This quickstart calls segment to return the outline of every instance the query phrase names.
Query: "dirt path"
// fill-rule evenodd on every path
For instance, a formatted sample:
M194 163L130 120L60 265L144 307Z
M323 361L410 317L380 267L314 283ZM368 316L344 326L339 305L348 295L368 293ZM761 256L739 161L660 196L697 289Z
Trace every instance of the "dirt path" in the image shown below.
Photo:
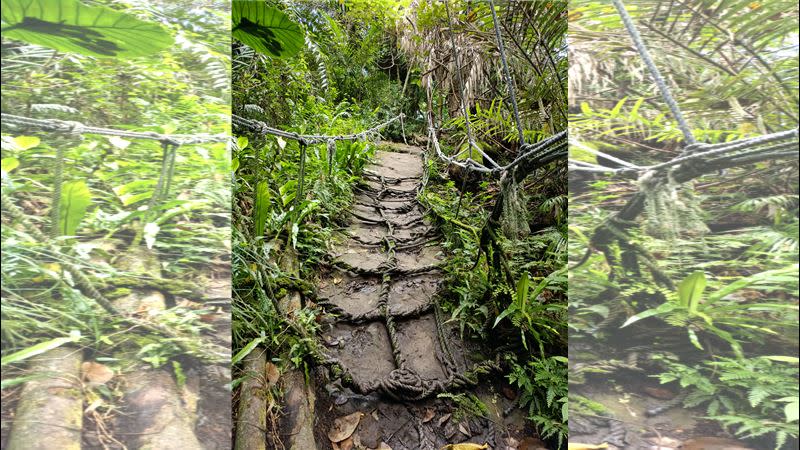
M358 412L363 414L352 438L357 448L378 448L382 441L394 450L439 448L448 443L468 441L495 446L507 431L502 410L510 407L508 399L477 391L478 397L499 410L483 412L483 417L457 413L451 403L436 398L438 393L463 391L476 385L479 375L485 375L491 363L481 362L476 347L460 339L458 331L444 321L435 300L442 280L440 265L444 258L436 230L429 222L416 198L423 174L422 149L398 144L392 144L377 152L374 165L367 167L363 183L358 190L352 209L352 218L333 250L331 268L322 274L318 289L320 303L330 315L323 325L322 335L328 355L334 364L333 376L322 377L317 398L316 440L324 448L332 444L328 434L334 419Z

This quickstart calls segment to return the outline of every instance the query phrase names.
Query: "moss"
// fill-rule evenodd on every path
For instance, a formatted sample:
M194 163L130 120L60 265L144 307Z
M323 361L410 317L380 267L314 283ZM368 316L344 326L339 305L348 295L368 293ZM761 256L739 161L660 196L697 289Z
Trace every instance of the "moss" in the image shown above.
M112 299L119 298L129 295L133 292L132 289L128 288L116 288L106 293L107 297Z
M582 412L586 413L590 413L598 415L610 415L611 413L605 406L600 403L591 400L585 397L577 395L570 396L570 408L574 407L578 414Z

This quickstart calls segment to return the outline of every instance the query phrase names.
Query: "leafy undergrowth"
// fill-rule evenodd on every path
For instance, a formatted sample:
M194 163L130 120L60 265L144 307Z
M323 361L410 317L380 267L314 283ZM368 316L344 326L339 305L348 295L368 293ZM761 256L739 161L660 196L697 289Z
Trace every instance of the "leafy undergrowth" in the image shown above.
M230 159L224 141L179 146L171 171L158 140L82 133L48 132L29 126L13 126L4 119L2 141L2 254L2 316L3 394L38 374L25 370L30 358L64 345L80 348L86 363L107 373L96 387L86 390L87 418L109 426L92 445L112 444L114 431L110 426L122 394L115 376L144 367L165 368L182 389L188 367L199 367L200 348L216 325L226 323L227 292L208 298L213 278L227 277L230 191L226 177ZM228 132L227 68L230 62L227 42L215 5L187 9L185 5L143 5L130 14L120 10L129 6L116 1L102 1L105 7L81 5L84 16L101 10L108 20L116 16L118 25L98 31L116 43L105 50L80 40L70 41L58 32L7 34L5 22L17 6L3 3L2 113L45 120L54 119L116 130L188 135L214 135ZM100 306L98 295L86 286L87 280L113 305L136 290L148 289L165 299L166 309L155 311L127 311L119 316ZM174 332L172 340L129 323L127 313ZM75 26L76 17L62 16L64 26ZM132 22L139 27L135 33L124 28Z
M570 273L570 345L592 357L575 362L601 365L625 359L630 350L637 352L645 372L673 391L686 394L681 403L696 417L717 423L716 434L735 436L758 448L790 448L797 445L798 377L798 189L796 160L766 160L707 174L681 186L668 182L663 190L648 190L643 182L608 173L576 172L570 182L570 253L579 261L598 225L640 189L647 196L643 213L628 229L628 239L638 250L614 245L605 255L593 251L585 263ZM699 142L715 144L797 128L796 46L783 47L796 38L796 4L777 2L758 10L733 8L704 39L717 50L695 53L690 38L668 53L651 44L656 63L670 82ZM616 167L620 160L642 166L678 157L684 146L683 137L662 105L639 94L653 86L650 78L636 76L643 63L593 39L595 35L623 30L618 15L594 2L579 2L575 8L583 17L597 18L583 22L588 32L574 43L575 85L570 133L576 143L570 156L578 161ZM735 62L739 76L721 72L719 48L740 49L745 43L729 41L722 28L772 36L746 50L781 74L749 83L741 81L761 69L745 58ZM686 15L665 17L645 27L644 40L658 43L660 25L669 23L690 34L706 25L699 17L685 10ZM644 23L653 8L643 7L630 11L637 23ZM744 103L752 115L738 115ZM659 272L675 286L665 287ZM624 94L611 95L619 87Z

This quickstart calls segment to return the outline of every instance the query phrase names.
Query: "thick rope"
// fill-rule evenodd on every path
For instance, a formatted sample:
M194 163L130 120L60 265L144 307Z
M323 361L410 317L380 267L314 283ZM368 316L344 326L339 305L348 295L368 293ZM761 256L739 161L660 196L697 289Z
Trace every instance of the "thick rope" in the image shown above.
M139 132L106 128L85 125L79 122L53 119L37 119L2 113L1 118L4 125L18 126L35 128L43 131L60 132L66 132L74 134L90 134L112 136L133 139L147 139L165 142L175 145L186 145L216 142L226 142L231 138L227 135L219 134L218 135L202 134L189 135L181 134L170 135L153 132Z
M263 122L257 120L249 119L234 114L231 116L232 124L238 127L247 129L260 134L267 134L297 141L302 141L309 145L330 141L353 141L368 138L377 134L379 130L400 119L405 115L401 113L393 118L358 133L345 135L322 135L302 134L286 131L272 127Z
M51 203L51 209L50 213L51 219L51 236L55 238L59 237L63 231L59 228L61 212L60 214L63 179L64 153L64 145L58 145L56 149L56 155L54 171L53 188Z
M695 144L696 140L676 101L675 101L667 84L654 62L643 40L621 0L611 0L617 10L627 31L631 38L640 56L647 67L657 86L664 100L678 124L678 126L684 137L684 141L689 145Z
M503 67L510 98L512 105L520 144L524 145L525 143L523 129L520 116L514 88L513 80L510 74L506 57L502 38L493 0L489 0L489 4L492 15L495 33Z
M461 64L459 54L455 40L455 36L453 32L453 28L449 4L449 0L444 0L448 21L448 26L450 39L454 58L456 75L459 85L461 109L465 119L465 126L467 134L469 153L469 157L472 158L472 149L475 144L472 132L469 111L466 105L465 90L465 85L463 80L463 76L461 72Z
M473 170L479 172L492 175L496 175L504 173L523 163L526 163L533 159L543 159L550 156L566 156L567 131L565 130L544 140L534 144L525 144L520 148L524 153L507 165L489 168L469 158L463 160L459 160L454 156L448 156L444 154L437 138L436 130L429 115L428 120L429 124L429 133L431 137L430 141L437 156L443 161L465 169Z
M672 167L691 162L696 166L699 160L709 164L718 164L727 159L731 160L752 155L762 155L766 152L797 148L798 142L798 129L794 129L735 141L716 144L706 144L698 143L687 148L687 152L668 161L648 166L638 166L616 159L611 160L620 163L624 163L625 167L617 168L611 168L577 160L569 160L569 169L575 171L621 173L643 173L649 171L663 171ZM607 156L601 152L594 152L600 156ZM777 142L781 143L765 147L766 144L771 144ZM717 156L719 157L711 160L707 158ZM585 150L592 150L587 147L581 146ZM687 170L686 165L683 170Z

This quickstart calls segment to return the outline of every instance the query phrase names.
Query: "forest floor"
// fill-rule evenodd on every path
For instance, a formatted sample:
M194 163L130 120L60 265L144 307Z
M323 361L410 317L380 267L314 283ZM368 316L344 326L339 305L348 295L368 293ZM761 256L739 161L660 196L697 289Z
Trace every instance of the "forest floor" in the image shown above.
M138 357L127 349L105 354L75 346L64 346L31 358L28 368L4 370L4 379L32 377L27 383L3 390L0 446L2 450L61 448L104 449L147 448L205 450L229 449L231 423L230 410L230 367L226 364L210 364L188 356L177 356L172 365L164 364L157 368L137 362ZM201 338L227 349L231 344L230 298L230 273L228 267L216 266L209 271L210 277L202 276L196 281L203 298L177 298L176 313L194 310L203 312L203 322L207 325ZM127 296L116 302L150 314L168 313L158 290L134 287ZM212 303L200 303L210 298Z
M420 148L391 142L381 146L372 165L368 166L352 206L351 219L334 246L329 267L322 272L318 286L318 300L328 314L323 320L322 339L328 355L341 371L318 370L315 433L317 442L323 448L346 448L437 449L447 444L466 442L488 444L492 448L516 448L519 442L532 434L514 400L515 394L506 388L503 395L502 381L486 382L492 375L482 375L481 388L449 389L464 380L463 374L487 362L478 344L462 340L457 325L443 321L435 299L443 277L439 267L444 258L438 235L416 198L423 181L423 152ZM487 409L469 408L470 399L480 399ZM437 398L445 389L451 393Z

